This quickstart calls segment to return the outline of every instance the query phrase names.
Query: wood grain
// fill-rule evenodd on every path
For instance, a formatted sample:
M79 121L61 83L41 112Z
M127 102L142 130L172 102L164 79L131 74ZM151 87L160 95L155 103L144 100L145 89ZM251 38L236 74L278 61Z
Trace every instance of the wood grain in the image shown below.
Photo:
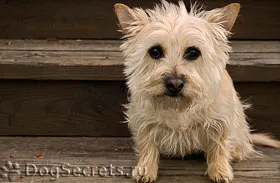
M36 135L59 136L128 136L127 124L120 123L123 119L122 105L126 97L124 83L115 81L114 82L96 81L91 82L81 81L66 81L62 82L56 81L16 81L0 80L0 135Z
M279 94L280 90L280 82L263 83L259 83L239 82L234 84L237 91L240 95L242 100L251 104L252 104L252 107L246 111L249 123L253 129L260 132L264 132L269 133L276 136L280 139L280 115L279 111L280 103L280 98Z
M114 52L118 52L120 51L119 47L122 41L118 40L80 40L58 39L53 41L34 39L27 39L23 40L17 39L0 39L0 50L12 50L17 51L21 50L26 51L94 51L101 51L105 52L109 51ZM230 44L233 48L233 52L244 53L244 52L255 53L260 53L258 52L267 53L280 53L280 45L279 41L275 40L265 41L261 41L253 40L255 41L245 40L246 41L239 40L235 40L230 42ZM8 44L9 40L11 42L9 46Z
M63 164L69 164L69 167L101 167L105 166L109 169L110 163L115 167L123 166L126 173L130 173L131 167L136 166L136 160L135 155L132 149L133 144L130 138L68 138L46 137L0 137L0 166L5 165L6 161L20 164L21 173L24 174L25 164L35 164L38 168L43 167L51 168L60 166ZM270 148L256 147L266 155L262 158L253 158L249 160L239 162L233 164L235 178L234 182L241 183L247 183L251 182L260 183L264 182L275 183L279 181L280 177L280 151L275 149ZM202 154L187 156L183 159L185 160L161 158L159 168L159 178L157 182L161 183L176 182L180 182L185 183L189 182L200 183L209 183L209 179L203 175L206 170L206 165L205 160ZM82 176L78 177L71 176L65 177L60 177L58 181L63 183L74 182L100 182L111 183L115 182L120 183L133 183L129 176L120 176L110 177L107 172L107 177L102 177L98 175L87 177ZM22 175L21 181L26 182L53 182L54 178L50 176L40 177L39 175L31 176L26 176ZM14 176L15 180L19 180L19 177Z
M36 135L59 136L130 136L126 125L119 122L123 120L122 104L126 103L126 90L124 83L122 57L119 49L120 41L112 40L87 40L83 41L69 40L58 40L50 43L45 40L0 40L0 80L0 116L0 135ZM280 100L279 95L280 89L279 85L280 77L280 41L233 41L232 44L234 53L231 54L232 63L227 67L236 84L236 88L243 99L250 98L255 107L248 113L252 126L259 131L268 132L280 137L279 115L278 111ZM12 41L9 46L6 41Z
M23 135L56 136L129 136L127 125L122 123L124 117L122 104L127 103L126 90L124 83L120 81L48 81L6 80L0 80L0 135ZM248 116L253 129L263 132L268 132L280 138L280 115L279 111L280 95L280 82L262 83L234 83L243 100L247 99L253 104L253 108L248 111Z
M80 1L76 0L45 1L41 0L27 0L23 2L19 0L7 1L2 0L0 3L0 34L2 38L12 38L16 39L29 38L41 38L45 39L49 37L68 38L81 38L86 39L91 38L106 39L119 38L121 35L117 31L117 22L113 7L114 4L120 2L117 0L105 0L101 1L85 0ZM280 17L279 10L280 2L277 0L255 0L253 4L251 0L244 0L240 2L241 4L241 11L236 24L233 30L234 34L233 39L280 39L280 25L279 21ZM157 0L150 1L146 0L136 1L130 0L122 0L121 2L132 7L152 8L155 2L160 2ZM228 4L237 1L231 0L227 1L223 0L216 0L212 1L200 0L199 2L205 6L209 10L215 8L219 8ZM169 0L173 2L177 2L177 0Z
M49 42L41 40L13 40L11 45L6 44L8 40L0 40L0 79L24 79L47 80L124 80L123 72L123 57L119 50L120 41L108 40L99 41L93 40L82 41L68 40L59 40L56 42ZM254 82L267 81L280 81L280 41L232 41L233 51L231 55L231 64L227 67L234 81L250 81Z

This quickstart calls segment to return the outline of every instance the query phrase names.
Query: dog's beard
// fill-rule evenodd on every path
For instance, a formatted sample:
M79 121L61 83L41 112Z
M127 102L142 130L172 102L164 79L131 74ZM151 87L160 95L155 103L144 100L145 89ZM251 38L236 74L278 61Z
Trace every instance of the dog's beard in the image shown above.
M192 105L192 101L191 98L182 94L180 94L176 96L169 96L165 94L160 94L162 95L157 95L152 97L151 101L154 106L156 109L167 110L177 110L181 112L184 111L188 110L191 106Z
M137 89L133 93L134 96L138 96L136 98L140 99L140 101L148 100L151 105L154 106L155 110L159 110L157 109L164 110L176 110L179 112L187 111L190 107L192 107L194 102L198 103L197 102L198 97L200 92L192 88L187 88L182 90L178 95L172 96L169 95L164 86L161 82L148 82L144 84L146 85L138 85Z

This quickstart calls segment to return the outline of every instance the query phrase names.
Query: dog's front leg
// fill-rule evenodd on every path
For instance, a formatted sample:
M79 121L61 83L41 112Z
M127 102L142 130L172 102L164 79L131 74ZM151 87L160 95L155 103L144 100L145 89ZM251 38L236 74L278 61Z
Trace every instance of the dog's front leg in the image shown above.
M133 175L132 173L133 179L135 179L138 183L138 181L147 182L152 182L156 180L157 176L158 168L159 156L159 152L155 144L149 141L150 140L144 137L143 139L137 139L136 149L138 156L138 162L137 166L133 171Z
M225 141L222 137L221 140L217 141L211 141L208 145L206 152L206 157L208 166L207 173L209 177L209 178L215 182L230 182L233 178L233 171L230 163L231 159L231 157Z

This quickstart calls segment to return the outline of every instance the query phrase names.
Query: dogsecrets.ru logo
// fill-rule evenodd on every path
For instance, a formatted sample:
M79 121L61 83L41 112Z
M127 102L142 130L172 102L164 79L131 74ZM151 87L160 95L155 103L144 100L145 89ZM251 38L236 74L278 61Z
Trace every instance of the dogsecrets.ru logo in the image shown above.
M105 166L101 165L97 166L89 165L91 166L85 165L72 165L68 163L53 163L39 164L24 162L26 163L19 163L10 161L6 161L4 165L0 167L0 182L24 182L25 178L32 177L45 177L50 178L51 181L55 181L62 177L119 177L121 176L131 178L133 169L134 171L136 167L120 166L115 166L111 164ZM136 169L139 175L144 175L147 173L147 169L145 168L140 170Z

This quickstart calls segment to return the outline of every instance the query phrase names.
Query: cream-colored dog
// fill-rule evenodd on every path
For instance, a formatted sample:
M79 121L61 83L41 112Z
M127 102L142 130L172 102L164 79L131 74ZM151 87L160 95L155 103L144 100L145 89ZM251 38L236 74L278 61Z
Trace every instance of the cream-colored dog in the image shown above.
M208 166L207 173L210 179L218 182L223 181L227 182L233 179L233 172L230 162L234 160L242 160L255 153L252 143L278 147L280 143L263 134L251 134L244 112L247 106L242 104L234 88L233 83L226 69L226 65L229 61L229 53L231 49L228 43L228 37L237 17L240 8L240 4L234 3L227 6L209 11L204 11L194 6L188 12L183 2L176 5L163 1L153 9L130 8L122 4L116 4L115 9L125 40L121 46L125 59L125 73L129 90L131 95L126 114L127 118L135 143L135 147L139 160L133 175L134 179L149 182L156 180L160 154L171 156L182 156L199 151L204 151ZM144 175L139 173L140 169L146 170Z

